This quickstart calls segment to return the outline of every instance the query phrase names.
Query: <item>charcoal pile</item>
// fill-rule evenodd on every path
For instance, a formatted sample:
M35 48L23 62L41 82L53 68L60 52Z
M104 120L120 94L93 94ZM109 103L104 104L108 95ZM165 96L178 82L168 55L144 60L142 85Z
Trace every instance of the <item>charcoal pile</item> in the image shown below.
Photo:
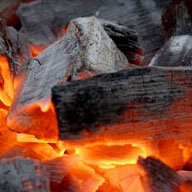
M192 96L192 4L190 0L135 0L72 0L1 0L0 5L0 151L0 192L7 192L147 192L185 192L192 191Z

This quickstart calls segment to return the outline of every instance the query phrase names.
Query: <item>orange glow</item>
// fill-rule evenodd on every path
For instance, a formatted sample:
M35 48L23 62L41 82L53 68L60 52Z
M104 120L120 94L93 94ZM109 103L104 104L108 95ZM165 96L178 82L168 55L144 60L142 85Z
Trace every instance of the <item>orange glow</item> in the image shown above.
M10 106L14 95L14 89L13 78L11 74L8 60L5 56L1 55L0 56L0 77L1 75L0 82L0 99L6 106Z
M38 55L42 53L42 51L47 47L37 46L39 45L30 44L30 48L31 52L33 58L37 57Z
M146 156L145 152L140 148L139 147L135 147L131 145L127 144L123 144L125 145L97 145L92 147L88 147L84 148L85 147L79 148L77 149L77 153L82 155L82 158L86 163L96 165L100 167L101 168L111 168L116 167L113 165L121 165L132 164L136 164L138 156Z

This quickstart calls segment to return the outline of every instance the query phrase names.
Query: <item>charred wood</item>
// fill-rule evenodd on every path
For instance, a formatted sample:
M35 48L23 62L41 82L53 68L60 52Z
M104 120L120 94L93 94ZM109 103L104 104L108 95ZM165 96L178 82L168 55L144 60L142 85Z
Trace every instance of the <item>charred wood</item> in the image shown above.
M48 192L49 190L49 181L48 176L46 172L41 164L38 160L19 158L15 158L13 159L5 159L0 161L0 179L1 177L0 184L0 190L3 192L25 192L29 191L33 192L37 191L38 192Z
M165 68L146 67L142 68L135 68L114 73L100 75L96 77L79 81L68 82L54 87L52 91L52 98L56 111L57 117L59 124L59 131L60 139L67 140L79 139L84 142L89 141L95 141L108 139L113 140L122 140L122 136L127 141L142 141L157 142L162 139L165 139L171 135L172 139L177 138L185 141L186 133L191 139L192 133L187 125L191 120L191 103L190 99L192 78L191 77L192 68ZM176 129L177 134L174 134Z
M160 161L151 157L149 157L145 159L140 157L138 161L138 164L144 172L144 179L147 185L146 187L148 192L169 192L178 191L179 188L182 182L183 182L181 177L175 172L163 163Z
M179 36L175 36L170 38L160 50L156 53L151 62L149 65L150 66L162 66L166 67L179 66L192 66L192 36L190 35L183 35Z
M101 20L101 22L105 30L109 36L110 36L117 46L119 50L123 52L127 57L130 63L139 65L140 63L141 65L142 59L138 56L142 54L142 50L138 41L138 36L135 32L135 31L128 28L124 26L119 25L107 20Z
M164 30L168 38L172 37L170 36L181 35L191 35L192 33L192 4L191 0L170 0L170 2L167 8L165 15L164 14L162 18L162 22L164 29Z

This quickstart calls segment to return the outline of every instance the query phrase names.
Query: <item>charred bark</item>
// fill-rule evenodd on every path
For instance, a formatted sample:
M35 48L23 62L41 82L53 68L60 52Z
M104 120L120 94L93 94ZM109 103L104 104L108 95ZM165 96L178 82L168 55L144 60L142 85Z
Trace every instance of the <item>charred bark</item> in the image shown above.
M191 74L191 68L165 68L146 67L142 68L137 68L121 71L116 73L100 75L96 77L79 81L75 81L56 86L52 89L52 98L56 111L59 124L59 129L60 139L81 139L85 142L91 140L93 141L106 138L110 138L110 140L119 140L123 138L128 141L141 140L153 142L157 142L161 139L164 139L172 135L171 138L179 138L184 139L186 134L191 138L192 133L187 125L191 120L190 95L192 91L191 86L192 81ZM174 133L176 128L177 134Z

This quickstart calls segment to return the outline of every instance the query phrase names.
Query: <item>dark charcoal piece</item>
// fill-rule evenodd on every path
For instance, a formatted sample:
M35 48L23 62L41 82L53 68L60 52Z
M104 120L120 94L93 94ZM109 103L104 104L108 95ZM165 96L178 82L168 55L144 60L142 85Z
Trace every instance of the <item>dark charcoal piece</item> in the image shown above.
M191 35L192 33L192 1L190 0L170 0L170 2L165 14L162 19L162 23L166 34L169 39L171 36L180 35L184 35L188 34Z
M167 67L178 66L192 66L192 36L188 35L183 35L181 36L175 36L170 38L165 44L156 54L149 65L152 66L163 66Z
M3 192L49 192L49 181L48 176L41 164L38 160L19 158L15 158L13 159L5 159L0 161L0 191Z
M94 139L97 140L104 137L116 140L124 138L128 139L146 139L151 138L151 142L155 138L160 138L162 139L170 134L174 137L183 137L187 132L190 138L192 133L189 127L185 129L180 127L190 121L191 112L190 106L192 102L189 98L192 91L192 75L191 77L192 68L172 68L165 68L145 67L143 68L135 68L121 71L116 73L100 75L94 78L70 82L54 87L52 91L52 98L56 111L59 124L60 135L60 139L77 139L81 138L85 141ZM178 129L178 133L176 136L174 129ZM86 131L89 136L83 136Z
M143 49L145 57L144 62L148 64L150 60L156 51L163 45L164 41L164 36L163 29L161 25L161 20L162 10L165 12L168 2L167 0L122 0L95 0L93 4L93 0L42 0L35 2L21 5L18 10L18 14L21 20L22 24L22 29L27 35L30 41L35 44L50 44L56 39L55 34L58 34L62 27L66 25L70 20L78 17L82 17L94 15L100 18L110 20L135 30L140 38L140 42Z
M136 55L140 55L142 54L142 50L138 41L138 37L136 33L132 30L124 26L122 26L106 20L101 20L101 22L104 28L107 33L113 40L117 46L127 57L130 63L135 64L141 64L142 60Z
M178 191L179 187L183 180L179 175L163 163L159 160L149 157L145 159L140 157L138 161L138 165L143 169L146 175L144 176L147 178L145 178L148 184L147 189L148 192L174 192Z

